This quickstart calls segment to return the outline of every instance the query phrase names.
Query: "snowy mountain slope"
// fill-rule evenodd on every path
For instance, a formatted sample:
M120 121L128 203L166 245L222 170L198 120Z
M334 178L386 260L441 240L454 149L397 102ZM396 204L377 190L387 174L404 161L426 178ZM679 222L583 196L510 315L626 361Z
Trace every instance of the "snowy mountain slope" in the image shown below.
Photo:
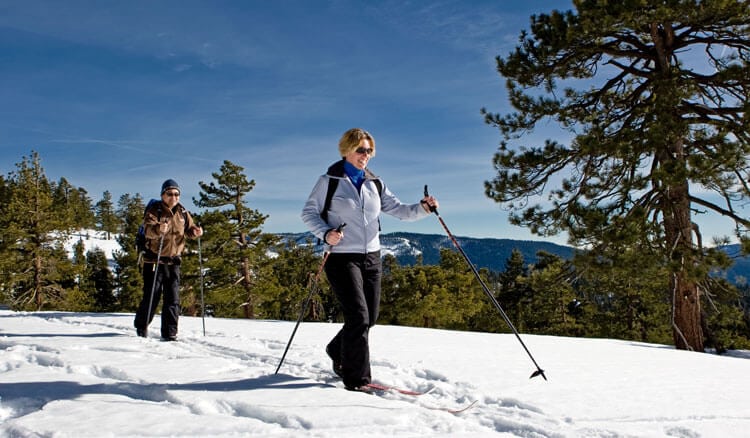
M481 268L488 268L499 273L505 269L505 264L514 249L520 250L528 264L536 261L538 251L545 251L567 259L572 257L575 250L571 247L558 245L550 242L484 238L457 237L457 240L474 264ZM435 265L439 263L441 248L456 249L448 236L429 234L395 232L381 235L382 255L390 254L395 256L401 265L414 265L418 256L422 257L424 264ZM317 240L309 233L281 233L281 237L295 242L301 246L310 243L317 244Z

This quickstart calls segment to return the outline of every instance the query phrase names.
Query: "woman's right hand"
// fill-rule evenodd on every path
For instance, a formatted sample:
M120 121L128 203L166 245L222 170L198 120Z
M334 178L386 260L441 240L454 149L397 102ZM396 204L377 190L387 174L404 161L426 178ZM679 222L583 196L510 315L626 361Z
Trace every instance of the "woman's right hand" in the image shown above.
M343 231L342 231L335 229L331 229L326 233L325 238L325 243L329 245L334 246L338 244L341 240L343 237Z

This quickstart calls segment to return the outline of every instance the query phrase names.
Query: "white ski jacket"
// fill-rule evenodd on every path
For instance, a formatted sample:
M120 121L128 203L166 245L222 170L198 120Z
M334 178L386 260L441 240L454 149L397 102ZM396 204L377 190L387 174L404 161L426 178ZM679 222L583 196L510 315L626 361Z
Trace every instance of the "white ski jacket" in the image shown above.
M382 183L382 194L379 195L375 180L380 179L365 168L365 179L359 192L344 171L344 160L340 160L329 167L327 173L320 176L302 210L301 218L311 232L318 238L324 241L325 233L345 223L344 236L338 245L329 247L330 251L336 253L368 253L380 250L380 226L379 217L382 212L403 220L414 221L430 215L420 204L404 204ZM338 178L339 182L331 200L327 222L321 218L330 178Z

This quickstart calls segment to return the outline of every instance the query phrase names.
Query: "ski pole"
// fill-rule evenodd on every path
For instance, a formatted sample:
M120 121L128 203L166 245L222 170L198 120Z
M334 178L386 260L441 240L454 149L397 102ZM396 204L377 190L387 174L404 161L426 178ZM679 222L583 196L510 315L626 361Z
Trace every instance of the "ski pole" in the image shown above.
M204 291L204 275L202 261L201 244L201 240L200 235L197 239L199 260L200 278L200 288L201 310L202 316L203 336L206 337L205 320L205 314ZM200 223L198 226L200 227Z
M164 238L166 233L162 233L160 239L156 262L153 267L154 275L152 284L151 293L149 299L149 305L147 325L152 321L153 317L154 309L152 309L153 304L153 300L158 273L160 258L163 247Z
M326 251L319 267L315 275L311 271L308 283L309 291L300 311L297 321L280 361L276 369L275 373L277 375L282 365L298 328L306 312L312 298L317 289L319 279L329 255L331 251ZM346 226L345 222L335 229L339 232Z
M534 371L530 377L531 378L541 375L546 382L547 379L543 371L539 366L530 352L522 340L517 330L506 313L480 276L478 271L456 239L450 231L436 208L429 205L430 212L434 212L446 232L454 245L463 257L469 266L482 287L485 293L498 311L506 323L510 328L536 367L536 371ZM428 190L428 186L424 185L424 195L429 197Z

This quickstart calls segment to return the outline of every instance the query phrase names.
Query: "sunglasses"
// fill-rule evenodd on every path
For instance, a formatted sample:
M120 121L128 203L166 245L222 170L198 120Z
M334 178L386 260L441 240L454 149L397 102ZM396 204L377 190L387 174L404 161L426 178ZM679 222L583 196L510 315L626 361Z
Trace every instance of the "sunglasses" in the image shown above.
M374 149L372 148L359 147L354 151L360 154L364 154L371 155L374 151Z
M165 192L165 195L169 197L176 197L180 196L180 192L176 192L172 191L174 192Z

